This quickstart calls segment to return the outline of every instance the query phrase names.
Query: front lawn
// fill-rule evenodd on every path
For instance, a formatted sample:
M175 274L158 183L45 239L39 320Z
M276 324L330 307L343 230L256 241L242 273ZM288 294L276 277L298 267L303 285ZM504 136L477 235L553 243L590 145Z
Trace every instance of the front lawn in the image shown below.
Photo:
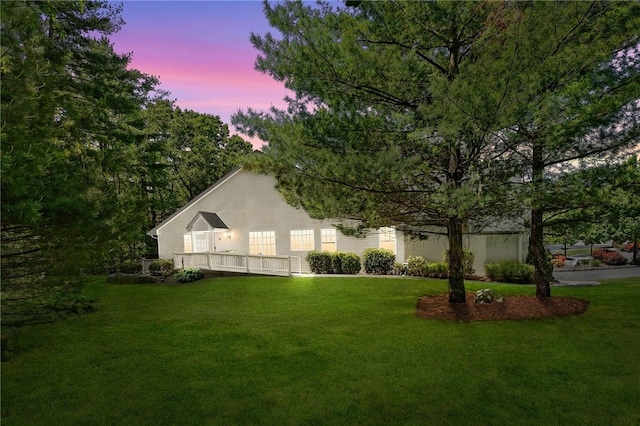
M464 425L493 424L572 425L640 425L640 362L640 279L608 281L599 287L552 288L554 295L569 295L591 301L587 312L578 316L519 321L457 323L416 318L415 307L419 295L446 291L446 281L404 278L304 278L249 277L211 279L184 285L109 285L96 282L91 289L99 300L97 312L46 325L24 327L18 337L18 353L2 365L2 425L186 425L413 424ZM534 287L467 283L469 291L491 286L507 297L511 294L534 294Z

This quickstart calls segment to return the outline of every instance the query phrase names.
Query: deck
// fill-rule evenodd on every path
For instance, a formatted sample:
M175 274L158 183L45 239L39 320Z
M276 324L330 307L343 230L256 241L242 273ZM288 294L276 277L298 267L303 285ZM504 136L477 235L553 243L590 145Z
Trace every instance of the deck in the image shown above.
M301 273L301 258L297 256L276 256L254 255L231 253L208 252L198 253L181 253L175 252L173 259L175 269L181 269L195 267L206 270L268 275L285 276L289 276Z

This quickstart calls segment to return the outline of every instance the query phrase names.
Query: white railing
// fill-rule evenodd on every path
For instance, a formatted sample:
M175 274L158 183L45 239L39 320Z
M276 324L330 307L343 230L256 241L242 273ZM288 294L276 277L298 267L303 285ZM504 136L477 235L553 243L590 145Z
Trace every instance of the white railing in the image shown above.
M297 256L272 256L248 255L233 253L174 253L174 268L179 269L194 267L209 270L271 275L289 276L293 273L301 273L301 258Z

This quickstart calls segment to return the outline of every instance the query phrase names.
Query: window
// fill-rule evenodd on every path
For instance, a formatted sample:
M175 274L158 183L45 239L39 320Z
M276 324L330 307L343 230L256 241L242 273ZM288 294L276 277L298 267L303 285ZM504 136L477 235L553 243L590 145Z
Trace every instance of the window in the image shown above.
M183 235L184 247L184 253L192 253L205 252L209 251L210 231L201 231L199 232L194 232L188 233Z
M396 251L396 238L395 229L390 227L384 227L380 228L379 243L379 248L391 250L395 255Z
M193 251L197 253L202 252L208 252L208 244L209 236L210 232L205 231L203 232L193 232Z
M249 232L249 250L250 254L269 255L276 255L275 236L275 231L259 231L257 232Z
M336 231L335 227L330 229L321 229L321 251L335 252L337 250L336 241Z
M291 230L290 233L291 251L309 251L314 250L315 246L314 237L314 230L312 229L310 230Z
M191 253L193 252L192 243L192 237L190 233L184 235L184 252L187 253Z

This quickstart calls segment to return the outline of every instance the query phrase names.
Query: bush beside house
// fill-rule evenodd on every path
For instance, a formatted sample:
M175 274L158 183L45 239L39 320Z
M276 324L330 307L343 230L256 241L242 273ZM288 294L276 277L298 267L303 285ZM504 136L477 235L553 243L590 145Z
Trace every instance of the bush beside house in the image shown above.
M174 272L174 265L172 260L157 260L152 262L149 266L149 271L151 275L167 277L171 276Z
M196 281L204 278L204 273L198 268L185 268L174 274L173 277L177 282L182 283L187 283Z
M369 248L364 251L364 267L366 274L387 275L393 271L395 260L395 256L392 250Z
M321 274L329 274L333 273L338 274L357 274L361 268L361 261L359 256L355 253L339 252L322 252L312 251L307 254L306 260L309 264L312 273Z
M490 262L485 264L485 272L487 277L494 281L516 283L532 283L534 276L534 266L520 262L516 260L505 260L498 262Z

